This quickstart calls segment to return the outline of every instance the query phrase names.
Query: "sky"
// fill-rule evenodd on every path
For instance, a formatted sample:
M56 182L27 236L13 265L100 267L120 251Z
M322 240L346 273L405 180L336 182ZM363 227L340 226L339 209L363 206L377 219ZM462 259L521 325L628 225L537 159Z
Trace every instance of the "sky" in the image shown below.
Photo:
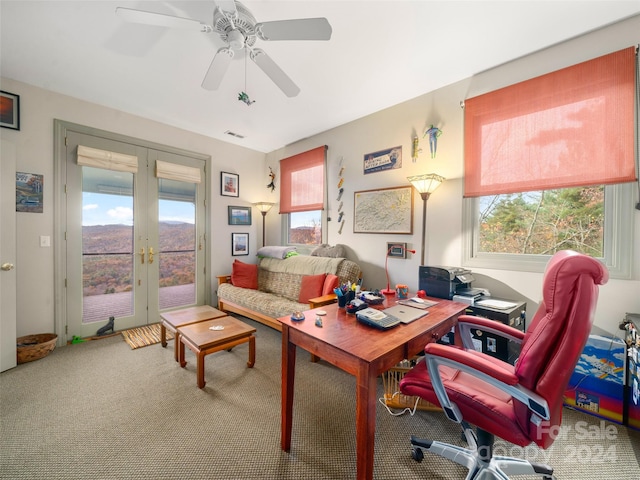
M83 197L83 218L82 225L87 226L116 224L133 225L133 198L129 196L84 192ZM166 200L159 200L159 211L160 209L159 221L170 221L190 223L194 224L194 206L192 203Z

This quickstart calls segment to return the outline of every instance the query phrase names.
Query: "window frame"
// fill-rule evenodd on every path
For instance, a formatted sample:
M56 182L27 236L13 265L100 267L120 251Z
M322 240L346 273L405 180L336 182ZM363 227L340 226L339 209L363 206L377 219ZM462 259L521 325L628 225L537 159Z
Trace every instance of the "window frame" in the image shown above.
M632 203L634 183L629 183L604 186L604 257L599 259L607 266L611 278L630 279L632 273L631 269L633 225L633 212ZM478 251L479 231L479 198L464 198L463 202L462 221L462 263L464 267L531 272L543 272L552 255L491 253Z

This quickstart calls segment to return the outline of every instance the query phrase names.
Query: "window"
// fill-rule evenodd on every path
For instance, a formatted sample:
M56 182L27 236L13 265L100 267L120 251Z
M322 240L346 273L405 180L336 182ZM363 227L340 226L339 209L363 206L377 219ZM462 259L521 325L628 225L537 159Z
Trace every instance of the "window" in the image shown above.
M325 175L326 145L282 160L280 166L281 175L280 214L286 214L286 218L283 223L284 235L287 244L306 245L317 245L323 243L323 236L325 220L324 211L325 192L324 181Z
M554 250L569 248L602 259L610 270L611 277L630 278L633 214L632 202L633 194L633 183L619 185L576 188L468 198L463 201L463 221L465 226L463 236L463 264L469 267L538 272L542 272Z
M636 133L634 118L636 57L634 46L629 48L467 100L465 104L465 146L464 263L469 266L534 271L542 271L550 255L559 249L570 248L604 259L612 276L629 277L630 271L633 184L635 180L634 137Z

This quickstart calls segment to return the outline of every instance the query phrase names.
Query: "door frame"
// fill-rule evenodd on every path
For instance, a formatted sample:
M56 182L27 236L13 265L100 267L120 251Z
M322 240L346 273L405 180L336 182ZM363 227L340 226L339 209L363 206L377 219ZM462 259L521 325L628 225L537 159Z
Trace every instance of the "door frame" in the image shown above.
M16 150L14 144L4 139L0 139L0 148L2 159L0 166L0 263L10 263L15 266L9 271L0 271L0 372L16 367L17 363L17 347L16 343L17 333L17 301L16 278L17 250L15 197L16 171Z
M77 124L54 118L54 180L56 186L66 185L67 170L66 163L66 139L68 132L75 132L130 144L146 148L194 158L205 162L205 222L204 226L205 238L205 296L204 301L206 305L211 303L211 276L207 274L211 255L210 235L211 229L211 204L210 200L211 172L211 156L161 144ZM56 187L54 193L54 258L54 296L55 330L58 335L57 346L63 346L67 344L67 319L68 311L66 299L67 258L66 247L66 228L67 224L66 207L66 194L65 189Z

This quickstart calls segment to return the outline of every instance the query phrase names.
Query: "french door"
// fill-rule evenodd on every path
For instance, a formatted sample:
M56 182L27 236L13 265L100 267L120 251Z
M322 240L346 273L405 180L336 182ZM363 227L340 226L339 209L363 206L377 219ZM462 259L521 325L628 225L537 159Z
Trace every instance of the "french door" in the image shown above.
M205 254L205 203L206 187L205 160L97 135L68 131L66 135L66 229L65 233L67 338L92 336L114 316L116 331L158 322L161 311L205 304Z

